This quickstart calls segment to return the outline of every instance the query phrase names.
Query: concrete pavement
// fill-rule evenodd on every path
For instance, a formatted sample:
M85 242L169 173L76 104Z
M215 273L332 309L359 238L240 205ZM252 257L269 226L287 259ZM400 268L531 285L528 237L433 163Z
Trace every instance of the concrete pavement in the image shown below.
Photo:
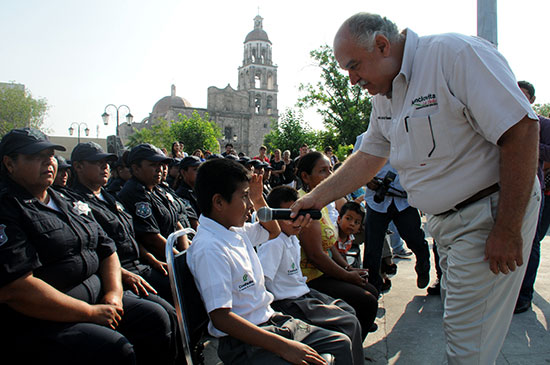
M379 327L377 332L369 334L364 343L365 364L396 364L411 365L442 364L444 359L444 335L442 327L443 307L439 296L427 296L425 289L416 289L416 275L414 271L414 260L406 259L395 259L399 270L392 279L392 289L387 293L382 295L379 301L379 309L376 321ZM497 365L550 364L550 236L546 236L541 245L541 261L535 286L535 292L532 309L524 313L514 315L508 334L497 361ZM206 364L221 364L215 353L216 340L208 342L205 353L206 357ZM432 281L436 277L432 258Z

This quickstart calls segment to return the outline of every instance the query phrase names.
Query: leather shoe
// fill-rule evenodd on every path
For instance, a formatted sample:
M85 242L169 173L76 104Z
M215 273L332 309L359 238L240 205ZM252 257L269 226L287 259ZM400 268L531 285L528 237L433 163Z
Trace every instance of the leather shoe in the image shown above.
M514 314L517 314L525 312L529 309L531 308L531 301L528 301L518 300L515 307L514 312Z

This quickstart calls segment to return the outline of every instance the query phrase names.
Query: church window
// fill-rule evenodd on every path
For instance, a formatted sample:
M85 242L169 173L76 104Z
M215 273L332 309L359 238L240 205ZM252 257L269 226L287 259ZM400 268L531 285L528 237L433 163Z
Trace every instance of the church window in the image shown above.
M233 134L232 127L229 126L224 128L224 138L227 140L231 140Z
M255 113L258 114L260 113L261 107L261 97L259 94L255 99Z
M261 81L260 74L256 74L255 77L254 82L255 80L255 85L253 86L257 89L260 89L261 87Z
M273 77L272 73L269 73L267 79L267 87L268 89L272 89L274 88L273 83Z

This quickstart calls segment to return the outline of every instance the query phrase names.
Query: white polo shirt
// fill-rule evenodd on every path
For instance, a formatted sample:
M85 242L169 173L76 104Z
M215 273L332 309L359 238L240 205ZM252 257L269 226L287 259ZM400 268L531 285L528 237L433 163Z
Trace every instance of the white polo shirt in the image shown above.
M368 130L363 139L360 151L382 157L389 157L391 165L398 171L403 188L407 191L410 205L430 214L437 214L450 209L479 191L499 181L499 148L496 143L503 133L526 116L536 121L537 117L520 89L506 60L490 43L480 38L454 34L433 35L419 38L413 31L407 29L403 59L400 72L393 81L392 99L377 94L373 99L373 109Z
M275 300L294 299L306 294L310 291L306 284L307 278L303 276L300 266L300 261L301 257L300 252L301 247L296 236L288 236L282 232L278 237L267 242L258 247L258 256L263 268L267 290L274 295Z
M270 306L273 296L265 289L264 274L260 262L253 246L261 244L269 239L269 233L258 223L247 223L242 227L233 227L229 230L213 220L201 215L199 219L199 227L191 245L187 252L187 262L208 313L219 308L230 308L232 312L257 325L264 323L275 313ZM208 328L210 334L215 337L222 337L228 335L215 328L210 320Z

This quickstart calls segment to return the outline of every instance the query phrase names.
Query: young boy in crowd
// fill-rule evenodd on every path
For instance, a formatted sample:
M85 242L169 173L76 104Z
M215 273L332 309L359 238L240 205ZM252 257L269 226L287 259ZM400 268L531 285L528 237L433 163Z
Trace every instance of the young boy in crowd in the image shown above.
M323 364L327 363L319 353L328 353L334 356L337 364L351 364L351 340L343 334L323 329L282 314L274 312L270 305L274 297L265 289L263 270L253 246L279 236L280 228L276 221L257 223L245 223L249 217L250 211L267 205L262 196L262 175L251 175L241 164L229 159L211 159L199 167L196 183L197 197L202 214L199 219L200 223L192 244L188 250L187 261L210 318L208 329L211 335L219 338L218 354L223 363L240 364L259 364L300 363ZM307 222L300 216L294 223L298 226Z
M365 210L360 204L354 201L349 201L341 206L337 221L339 236L336 246L337 249L345 259L347 253L351 247L355 238L355 234L359 233L365 216Z
M311 324L346 334L352 341L353 364L364 364L364 358L360 324L352 307L342 300L333 298L308 287L306 283L307 278L302 274L300 267L300 246L297 236L302 228L291 220L280 220L279 222L282 232L278 237L258 246L258 254L264 272L266 289L275 296L271 307L278 311ZM277 186L267 196L267 204L272 208L289 208L298 198L298 192L293 188L286 186Z

